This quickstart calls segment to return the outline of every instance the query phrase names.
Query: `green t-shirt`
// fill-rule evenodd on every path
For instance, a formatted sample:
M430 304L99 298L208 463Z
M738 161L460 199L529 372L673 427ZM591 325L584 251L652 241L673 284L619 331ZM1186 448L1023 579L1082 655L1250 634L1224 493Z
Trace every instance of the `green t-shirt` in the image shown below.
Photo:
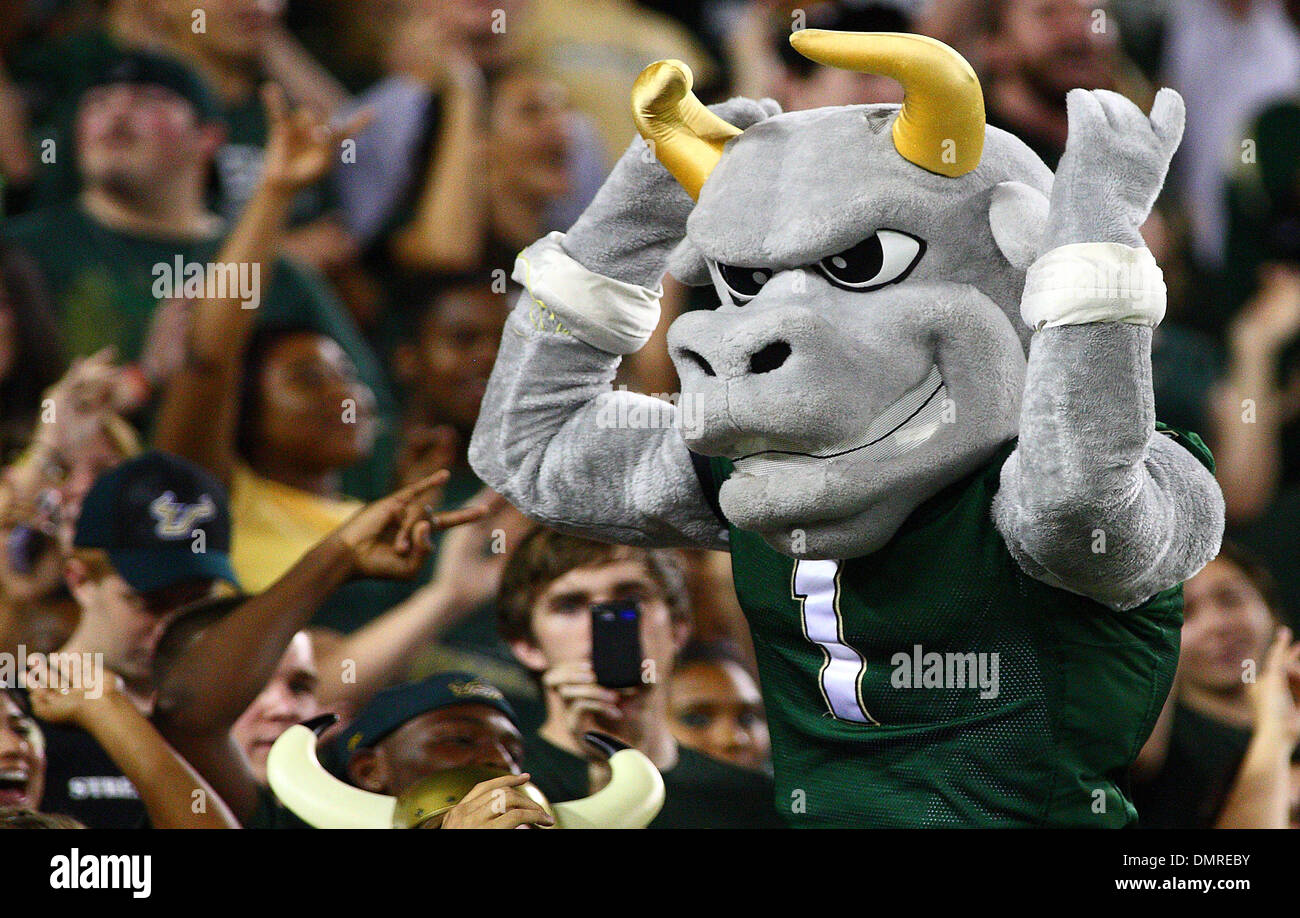
M989 513L1003 463L1015 440L1006 443L985 467L948 487L916 509L886 546L869 555L838 561L797 561L773 550L755 534L731 526L730 545L737 594L752 631L772 739L777 799L790 825L814 827L1125 826L1135 821L1135 810L1121 790L1126 770L1149 735L1173 681L1182 615L1181 583L1122 613L1029 577L1016 565ZM1207 466L1213 462L1199 438L1176 435ZM728 460L711 460L715 489L731 471Z
M136 360L142 350L158 300L156 283L164 278L163 265L174 275L177 257L185 264L216 261L221 241L219 237L196 241L132 236L97 223L74 200L5 221L0 227L0 235L21 247L35 260L47 283L68 356L85 356L112 344L123 362ZM359 377L374 391L381 419L379 440L369 459L345 473L345 490L364 500L383 494L391 481L393 395L379 361L325 281L311 268L283 259L278 261L258 307L260 321L267 325L311 328L336 340L355 364Z
M102 28L87 28L24 48L13 63L12 77L29 102L37 160L41 164L32 193L26 203L35 208L62 203L75 197L79 189L74 136L76 112L83 94L125 49ZM210 206L229 220L236 218L253 193L260 171L269 128L260 94L255 90L234 101L217 100L219 116L227 135L215 155L208 197ZM314 220L330 210L335 203L329 182L323 181L304 190L294 199L290 222L296 226Z
M679 745L679 759L674 767L663 773L665 800L662 810L648 828L657 829L729 828L733 829L784 828L772 804L773 794L772 780L766 775L727 764ZM588 764L586 760L554 745L535 733L526 739L524 767L536 785L553 804L590 795Z

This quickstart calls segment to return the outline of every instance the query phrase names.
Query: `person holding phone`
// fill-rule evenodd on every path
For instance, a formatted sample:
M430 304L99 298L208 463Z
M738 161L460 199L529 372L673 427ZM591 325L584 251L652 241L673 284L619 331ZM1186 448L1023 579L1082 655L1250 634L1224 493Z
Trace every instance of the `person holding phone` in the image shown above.
M546 713L540 728L525 733L525 759L534 782L550 800L586 796L608 781L608 771L581 742L583 734L592 730L612 735L645 753L663 773L666 803L650 828L780 828L772 781L767 775L733 766L678 744L671 731L668 685L674 662L690 635L692 618L684 583L674 552L605 544L539 528L528 534L512 552L503 575L498 604L500 633L518 660L539 680Z

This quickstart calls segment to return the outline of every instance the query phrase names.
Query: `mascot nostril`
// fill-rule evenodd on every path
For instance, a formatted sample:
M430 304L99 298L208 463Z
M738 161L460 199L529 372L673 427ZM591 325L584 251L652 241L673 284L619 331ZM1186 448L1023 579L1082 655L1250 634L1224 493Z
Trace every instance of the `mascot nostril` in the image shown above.
M700 354L690 349L682 348L681 353L683 358L692 362L708 377L715 377L716 373L707 360Z
M791 354L791 346L782 340L768 344L751 356L749 363L749 369L751 374L761 374L771 372L782 367Z
M777 795L792 825L820 827L1129 826L1137 821L1124 778L1170 691L1178 655L1182 584L1217 554L1224 526L1223 503L1208 450L1196 436L1156 421L1150 343L1166 307L1163 278L1140 234L1182 135L1185 113L1178 93L1162 89L1148 114L1115 92L1071 90L1067 148L1055 175L1018 137L986 124L982 88L969 63L944 43L920 35L800 30L790 37L795 51L826 66L891 77L903 85L903 105L851 105L781 113L771 100L734 99L706 109L692 93L689 69L674 60L650 65L633 88L631 118L640 134L571 231L538 240L521 255L513 277L525 288L506 330L468 454L478 476L531 517L605 542L725 550L752 637L771 729ZM615 430L600 421L614 401L621 417L663 408L652 396L610 389L621 359L645 346L659 323L660 280L670 267L682 282L713 285L718 301L740 307L777 282L765 308L681 313L667 334L684 384L668 425ZM704 375L745 376L741 387L703 381Z

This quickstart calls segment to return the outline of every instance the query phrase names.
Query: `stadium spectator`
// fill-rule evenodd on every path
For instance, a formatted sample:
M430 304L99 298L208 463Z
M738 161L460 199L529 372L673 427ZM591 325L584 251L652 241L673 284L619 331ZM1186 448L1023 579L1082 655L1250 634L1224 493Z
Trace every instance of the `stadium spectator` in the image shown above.
M246 743L242 750L232 730L267 690L280 691L272 682L278 670L292 671L296 664L286 655L320 604L349 579L357 577L410 577L420 570L430 553L430 533L488 516L500 506L490 501L438 515L431 510L447 474L442 471L363 508L312 548L265 593L241 601L201 606L180 617L164 637L155 720L164 736L214 785L243 825L275 823L275 804L258 778L259 750ZM455 578L442 577L426 591L357 632L339 646L335 659L317 661L318 679L311 698L295 697L299 712L329 706L337 700L359 705L397 677L412 650L477 599L460 593ZM448 566L473 557L483 546L473 536L464 540L464 554L447 552Z
M506 277L524 237L567 227L590 201L605 175L604 150L588 120L569 109L562 87L518 60L515 18L522 4L447 3L443 0L411 0L394 22L388 74L359 97L356 104L375 111L375 121L357 137L356 158L335 173L343 213L350 231L368 247L366 261L381 285L390 308L399 310L412 298L412 286L428 287L430 276L496 268ZM427 298L427 289L413 295Z
M0 541L6 550L0 555L0 651L10 651L20 643L32 650L49 651L63 644L77 623L77 607L64 581L64 553L70 546L81 502L97 476L141 449L134 429L118 413L123 403L130 401L131 385L103 353L75 362L68 372L42 395L41 419L33 423L29 447L15 462L5 468L0 483Z
M230 734L249 762L259 783L266 782L266 758L275 739L289 726L309 720L318 714L317 687L320 677L316 668L312 640L304 630L293 637L264 688L231 727Z
M310 719L321 713L318 692L319 677L313 645L305 630L293 636L256 698L228 727L229 738L242 754L254 779L264 785L266 759L270 746L287 727ZM201 600L184 608L169 622L158 641L154 658L153 673L156 684L164 684L204 629L234 610L249 598L241 593ZM189 754L196 764L206 764L205 757Z
M214 88L227 134L215 160L223 216L233 221L243 210L257 187L264 148L269 140L270 123L266 119L258 90L265 79L276 82L296 105L309 107L328 119L347 102L347 93L336 80L313 60L279 20L284 4L244 0L219 0L194 8L161 0L146 0L145 5L163 47L193 68ZM302 223L325 212L327 203L318 190L314 200L295 199L294 223ZM312 237L318 246L339 245L330 233L314 233ZM328 262L331 257L321 253L315 263ZM194 13L202 13L201 24Z
M15 60L15 78L28 101L36 134L60 147L71 134L75 103L106 65L124 52L147 51L183 62L214 88L213 115L226 129L214 156L215 178L213 205L229 221L237 217L256 184L267 128L257 90L263 80L277 81L298 104L308 105L328 115L343 107L348 94L324 68L317 64L279 20L280 5L249 0L217 0L198 7L164 0L110 0L101 20L43 42L34 42ZM45 168L38 199L41 204L54 204L75 194L76 183L66 155ZM319 219L330 205L324 189L314 189L295 202L295 223ZM327 263L337 247L348 244L344 234L320 231L325 221L318 221L311 236L320 257L314 263Z
M1283 363L1283 357L1300 337L1300 269L1290 264L1272 264L1262 271L1260 290L1235 319L1229 329L1229 357L1226 375L1216 394L1213 417L1217 475L1223 489L1228 516L1231 522L1247 522L1265 513L1282 488L1300 485L1300 427L1300 365Z
M123 462L98 477L82 502L64 577L81 613L75 629L58 653L98 655L105 666L124 681L123 695L144 715L151 711L154 695L152 664L155 647L169 617L184 605L236 581L229 560L229 519L224 490L209 475L180 459L154 452ZM45 723L48 763L46 808L74 816L91 827L135 828L143 814L136 790L95 735L68 717L69 723Z
M1284 826L1287 815L1288 764L1300 733L1300 663L1300 645L1291 646L1289 629L1280 628L1270 575L1254 559L1227 542L1218 557L1185 585L1185 619L1177 680L1155 729L1134 765L1135 799L1142 827Z
M1119 24L1102 3L1084 4L1074 0L996 0L986 5L963 0L940 0L920 23L920 30L946 41L976 60L983 76L988 123L1018 135L1054 170L1064 149L1067 131L1066 94L1071 88L1108 89L1121 92L1148 110L1153 94L1138 70L1121 56L1118 39ZM989 30L984 37L970 27L980 16L984 6Z
M256 310L246 309L239 291L227 290L198 299L192 319L185 361L167 383L153 440L159 448L187 457L207 469L230 488L235 535L234 563L245 589L262 591L293 565L304 552L359 509L361 502L342 494L342 471L372 454L379 420L376 394L335 338L304 326L255 328ZM243 266L264 277L272 270L291 202L298 190L325 175L347 131L363 122L357 117L342 127L326 129L319 118L302 109L289 113L282 93L271 87L265 94L273 131L259 188L220 253L218 262Z
M411 318L395 335L390 359L404 399L404 449L397 459L398 482L407 483L427 473L427 462L420 459L432 447L431 438L442 429L454 438L454 476L449 489L467 497L482 486L468 465L465 454L495 357L509 307L506 295L489 275L480 275L435 289L411 308Z
M477 784L445 814L420 828L517 828L521 826L552 826L555 820L521 788L531 776L522 770L524 746L516 715L500 691L472 674L455 672L434 675L418 682L396 686L379 694L340 736L348 779L360 788L397 797L422 780L448 770L476 767L505 773Z
M43 797L46 765L43 736L20 694L14 688L0 686L0 811L22 810L34 811L39 809Z
M449 101L446 143L440 143L411 218L392 237L392 255L405 270L447 273L499 269L505 274L511 266L516 252L557 224L547 222L553 210L572 190L569 110L563 89L556 81L526 67L514 65L490 78L479 102L469 101L460 109L454 96ZM473 90L467 91L467 99L474 100ZM487 124L480 135L478 122Z
M678 659L670 682L670 710L674 735L681 744L724 762L755 770L770 770L770 738L757 682L737 653L725 644L694 644L687 645Z
M239 828L225 803L197 773L166 744L136 705L123 691L119 680L112 672L104 670L97 691L89 693L67 688L38 687L28 690L33 711L44 724L84 731L107 755L140 797L151 828ZM53 773L63 771L62 763L55 761ZM62 754L52 746L50 755Z
M525 759L534 782L550 800L584 797L609 776L588 750L581 737L591 729L613 735L649 756L664 776L667 800L652 828L717 827L780 827L770 778L708 757L676 742L670 722L668 680L676 658L690 634L691 620L681 572L672 553L603 544L541 528L530 533L514 550L503 573L499 604L501 634L518 658L541 682L547 719L526 737ZM598 685L592 663L591 606L616 600L634 601L639 609L643 683L636 688L615 690Z
M91 692L48 686L31 687L26 693L0 686L0 817L8 828L86 828L85 824L69 815L42 808L46 768L45 740L31 709L46 722L74 725L88 732L109 754L133 785L140 788L149 822L154 828L237 828L229 810L198 775L166 745L133 703L121 691L120 681L106 670L95 678L97 688ZM25 814L29 825L20 825L19 814Z
M181 346L175 323L168 341L150 335L151 324L158 324L159 299L192 299L194 291L183 286L197 268L214 261L222 234L221 219L206 209L204 198L207 176L222 133L210 95L195 75L166 57L132 52L112 61L81 99L77 123L78 163L84 187L77 199L32 212L0 224L0 233L27 251L38 264L51 293L69 356L88 356L111 344L122 361L140 361L145 368L172 365L155 352L179 350ZM223 277L258 307L250 310L265 325L311 327L339 342L386 405L387 394L379 365L320 277L285 260L276 264L275 278L240 275L241 283L231 283L228 273L205 272L204 278Z
M443 506L461 506L483 487L469 466L466 452L498 346L508 308L507 298L490 276L477 275L426 290L393 326L391 364L404 399L400 448L395 463L398 485L409 483L444 465L451 472L443 495ZM489 588L482 593L480 606L440 636L437 647L428 648L418 663L419 673L465 669L479 674L505 692L525 722L537 714L537 689L499 638L492 601L495 597L495 582L506 552L533 524L506 504L494 520L498 553L472 559L467 576L477 571ZM388 583L386 592L375 597L380 608L406 601L433 574L431 566L413 581ZM351 623L335 618L327 607L320 621L350 631Z

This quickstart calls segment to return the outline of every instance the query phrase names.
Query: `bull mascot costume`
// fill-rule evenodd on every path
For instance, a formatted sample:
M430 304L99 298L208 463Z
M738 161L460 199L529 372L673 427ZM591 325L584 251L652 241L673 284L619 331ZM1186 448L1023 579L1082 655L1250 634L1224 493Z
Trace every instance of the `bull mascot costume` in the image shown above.
M1164 281L1140 234L1184 129L1184 102L1169 88L1158 93L1149 117L1114 92L1075 90L1068 95L1069 143L1056 175L1016 136L986 125L981 88L969 64L947 45L918 35L801 30L790 38L799 53L824 65L890 76L905 87L903 105L857 105L784 113L772 102L737 99L707 109L692 95L690 70L674 60L648 66L633 89L636 139L570 232L546 236L520 254L513 277L525 288L509 320L469 453L475 472L529 516L559 530L631 545L700 547L731 552L737 594L752 632L772 734L777 804L794 826L1126 826L1137 817L1120 787L1170 691L1179 647L1182 583L1218 553L1225 514L1210 455L1197 436L1156 423L1150 361L1153 329L1165 313ZM645 396L611 387L621 356L638 351L656 329L663 273L694 285L713 284L719 306L683 314L668 330L668 347L682 385L676 423L646 430L608 421L648 413ZM679 423L688 400L697 422Z

